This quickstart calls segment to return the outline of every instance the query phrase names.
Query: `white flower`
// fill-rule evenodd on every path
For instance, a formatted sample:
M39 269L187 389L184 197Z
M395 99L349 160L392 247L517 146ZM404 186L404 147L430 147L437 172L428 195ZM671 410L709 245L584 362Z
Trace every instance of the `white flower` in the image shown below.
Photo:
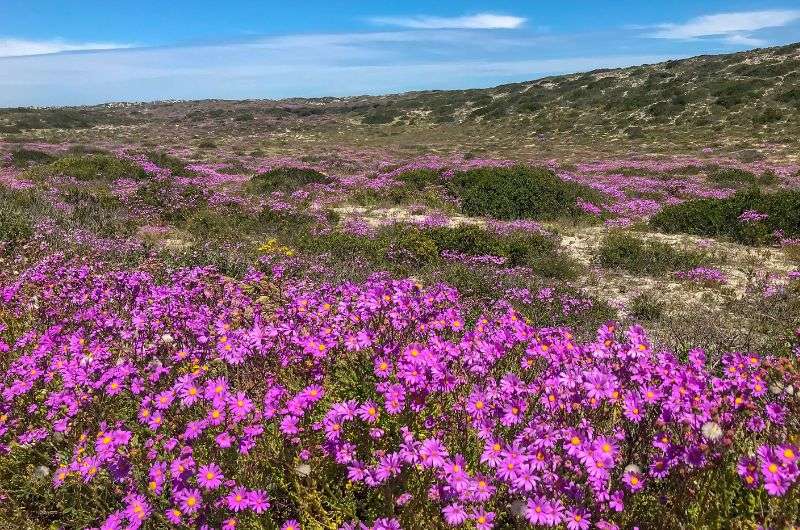
M723 431L718 423L710 421L703 424L701 428L702 433L705 438L712 441L715 441L722 437Z
M641 472L641 468L637 464L633 463L627 465L624 469L625 474L626 473L633 473L640 474Z
M161 336L162 343L163 341L165 344L169 344L173 342L175 342L174 341L173 337L168 333L166 333Z

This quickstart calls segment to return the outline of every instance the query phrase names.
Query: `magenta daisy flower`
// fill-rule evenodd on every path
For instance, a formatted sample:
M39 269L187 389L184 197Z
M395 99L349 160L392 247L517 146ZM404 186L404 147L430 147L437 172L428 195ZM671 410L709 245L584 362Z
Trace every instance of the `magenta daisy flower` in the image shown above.
M195 489L184 489L177 492L175 496L176 500L179 502L183 512L189 514L196 513L202 505L202 497L199 490Z
M591 520L589 512L579 508L567 510L565 519L568 530L588 530L591 524Z
M215 462L199 467L197 478L198 484L203 488L209 490L214 489L220 486L224 479L223 473L220 467Z
M260 514L266 511L270 506L267 494L261 490L254 490L247 493L247 503L250 509L254 511L255 513Z
M453 526L458 526L465 522L468 517L467 513L461 505L457 503L455 503L442 508L443 515L447 524Z
M177 525L182 523L182 513L180 509L173 507L165 511L165 515L169 522Z
M644 480L641 474L636 472L626 472L623 477L623 481L627 486L631 492L637 492L641 490L644 486Z
M242 487L235 487L225 498L225 503L227 504L228 508L235 512L238 512L248 507L248 501L247 490Z

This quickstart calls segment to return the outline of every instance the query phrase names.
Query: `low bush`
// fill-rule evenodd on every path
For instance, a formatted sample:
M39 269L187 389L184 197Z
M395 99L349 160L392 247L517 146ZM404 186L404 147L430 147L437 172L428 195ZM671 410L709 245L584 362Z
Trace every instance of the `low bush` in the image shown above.
M54 158L52 155L42 151L22 148L23 149L18 149L12 152L12 157L11 162L14 167L21 168L26 168L33 165L51 162Z
M470 215L486 215L499 219L522 219L551 220L564 217L576 218L585 214L576 204L579 198L593 202L602 202L602 197L600 193L585 186L572 182L562 180L548 169L517 166L512 168L483 168L457 173L448 183L449 190L461 200L463 210Z
M658 275L673 271L690 269L709 262L709 257L704 253L676 249L667 243L652 241L646 241L638 237L625 233L620 232L610 234L604 238L598 251L597 257L600 265L606 268L618 268L634 274Z
M31 176L40 180L55 175L62 175L72 177L80 181L112 181L123 178L139 180L147 178L147 173L139 166L127 160L122 160L112 156L100 154L92 154L90 155L69 155L44 166L39 166L31 170Z
M116 197L102 190L94 190L75 187L70 187L62 190L62 199L73 207L59 220L63 223L85 229L102 236L123 236L132 234L135 229L135 221L127 215L120 200Z
M380 269L399 272L412 273L412 269L439 262L443 251L468 257L493 256L504 258L507 266L531 266L540 275L550 277L571 277L576 265L562 257L555 257L556 242L540 234L521 232L500 235L475 226L443 227L424 229L406 225L394 225L381 229L372 239L336 231L318 235L300 234L297 245L309 253L325 253L342 260L350 260L357 257L368 260Z
M259 194L267 194L275 191L292 192L304 186L311 184L326 184L331 182L330 178L316 170L307 168L281 167L265 172L257 174L250 179L249 186L250 191Z
M651 293L647 292L642 292L631 300L629 306L630 314L637 319L650 322L658 320L664 315L666 308L666 303L655 296Z
M534 259L550 254L556 249L556 243L549 237L539 234L520 231L502 235L488 231L473 225L463 225L456 227L437 227L427 231L435 242L440 251L450 251L472 256L491 255L505 258L508 265L514 266L521 265L530 265Z
M149 160L160 167L171 171L172 175L186 177L191 177L197 175L193 172L186 169L187 164L180 159L164 152L156 151L151 151L146 153L145 154Z
M738 192L729 198L721 199L699 199L665 207L650 220L650 225L659 230L670 233L686 233L694 235L729 238L741 243L750 245L763 244L771 241L773 232L780 229L786 236L795 237L800 235L800 190L784 190L772 193L765 193L757 189L749 189ZM743 222L739 218L745 211L755 211L766 215L767 217L754 223Z
M736 168L721 168L708 173L708 179L719 185L729 187L738 187L755 184L758 180L755 174L748 171Z
M10 190L6 191L0 187L0 252L4 250L13 250L17 245L30 238L33 234L33 221L24 207L25 198L28 193Z
M439 182L440 178L439 173L436 171L428 169L418 169L416 170L407 171L395 176L396 179L418 190L435 183Z

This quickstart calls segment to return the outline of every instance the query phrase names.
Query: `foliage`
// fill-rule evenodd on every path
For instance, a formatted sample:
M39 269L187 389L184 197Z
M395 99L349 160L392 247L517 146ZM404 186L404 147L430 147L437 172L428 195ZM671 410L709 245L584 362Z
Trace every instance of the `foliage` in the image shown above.
M647 241L628 233L618 232L607 235L602 241L597 254L597 258L601 266L608 268L619 268L634 274L659 275L667 272L690 269L709 262L708 256L702 253L694 251L679 250L667 243L656 241Z
M483 168L456 173L448 183L449 189L460 199L463 210L470 215L488 215L498 219L525 219L548 220L564 217L576 218L584 214L577 204L579 198L591 201L601 202L602 198L599 193L583 185L559 179L553 172L546 169L516 166L512 168Z
M34 200L31 194L21 191L6 190L0 186L0 253L6 250L13 250L15 246L30 238L33 234L33 223L26 211L26 205Z
M329 177L313 169L308 168L290 167L279 167L256 175L251 178L249 184L250 190L255 193L268 194L276 191L291 192L310 184L325 184L330 182Z
M767 243L771 240L775 231L780 230L787 236L794 237L800 235L800 190L785 190L768 193L755 189L746 189L726 199L702 199L687 201L681 204L666 206L651 219L650 223L654 228L671 233L681 232L690 234L717 237L726 237L741 243L752 245ZM747 211L759 212L767 217L753 223L744 222L739 218Z
M11 161L14 166L18 168L26 168L32 165L50 162L54 157L46 152L38 150L21 148L15 150L11 153L12 157Z
M602 324L593 340L579 340L569 328L536 328L523 314L504 304L485 309L474 323L466 324L464 303L452 288L375 278L361 284L319 285L255 271L240 283L203 268L176 270L161 284L146 270L106 270L56 257L35 265L36 275L6 289L0 345L17 344L2 366L2 487L11 500L0 506L4 520L65 527L202 525L275 528L293 519L306 528L368 524L371 529L440 528L468 520L482 528L585 523L607 528L637 526L672 528L762 524L781 528L793 522L800 504L797 488L797 400L785 389L799 380L797 363L771 356L731 353L714 360L697 348L685 358L656 350L638 325L622 331L613 323Z
M147 173L138 165L130 161L103 154L91 154L87 155L68 155L49 164L36 167L30 171L31 175L39 179L44 179L54 176L66 176L74 178L79 181L113 181L124 178L138 180L147 179Z

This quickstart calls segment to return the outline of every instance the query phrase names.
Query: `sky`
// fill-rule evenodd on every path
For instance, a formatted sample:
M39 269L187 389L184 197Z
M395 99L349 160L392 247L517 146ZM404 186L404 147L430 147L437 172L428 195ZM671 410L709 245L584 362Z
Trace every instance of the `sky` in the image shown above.
M338 1L196 0L78 1L0 0L0 107L23 106L79 105L121 101L146 101L176 99L245 99L383 94L413 90L482 87L564 73L650 63L702 54L723 53L800 41L800 1L627 1L503 1L481 2L471 0L403 1Z

